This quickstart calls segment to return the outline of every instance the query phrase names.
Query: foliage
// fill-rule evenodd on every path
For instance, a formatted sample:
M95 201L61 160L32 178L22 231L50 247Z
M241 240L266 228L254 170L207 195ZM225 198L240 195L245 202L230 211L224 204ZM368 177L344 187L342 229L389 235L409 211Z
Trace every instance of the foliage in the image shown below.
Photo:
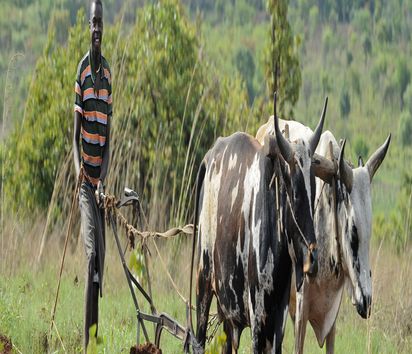
M194 22L190 22L178 4L187 28L176 34L194 38L195 43L188 46L188 57L197 60L187 70L178 65L185 80L192 82L190 90L173 73L174 57L186 65L190 62L164 45L165 36L160 30L157 45L155 35L148 30L148 38L135 19L146 25L144 12L150 17L148 8L140 9L144 1L134 1L123 11L120 0L106 0L104 18L109 20L105 28L104 46L114 75L115 100L113 168L109 177L109 189L119 192L126 182L144 195L144 200L156 200L159 217L186 220L191 211L186 205L192 193L190 185L199 160L216 136L230 133L240 129L253 133L272 111L270 82L272 78L271 51L271 12L267 11L267 2L262 0L243 1L182 0ZM313 128L319 116L321 102L326 94L330 98L325 128L330 130L339 138L362 137L369 147L378 146L391 130L393 137L390 150L374 182L376 192L387 187L388 204L378 192L374 193L374 211L390 215L399 197L394 191L401 189L401 165L410 165L411 149L408 132L411 110L411 61L412 6L410 2L392 0L382 1L289 0L275 5L287 15L288 30L296 35L281 34L291 44L289 54L299 58L299 68L302 84L302 94L296 89L297 99L293 105L295 118ZM0 19L0 39L3 50L0 54L0 65L4 72L12 52L21 51L27 54L18 61L10 82L16 95L12 98L20 113L5 113L7 121L23 122L20 134L26 141L9 138L10 143L3 147L5 169L8 187L7 198L26 205L26 199L17 196L32 194L32 186L46 192L35 191L31 202L27 204L29 210L47 208L56 173L51 166L56 160L54 151L70 145L73 68L83 53L76 45L73 54L66 50L72 40L63 29L75 23L77 10L83 2L62 0L56 5L49 0L6 1L3 8L10 15ZM26 93L33 85L25 78L40 54L35 76L47 72L40 67L53 60L68 71L67 79L51 86L57 97L70 96L60 107L55 106L56 115L45 112L46 117L59 116L67 132L47 138L34 137L31 149L22 147L32 138L26 131L32 130L34 135L56 123L28 124L35 109L29 107L35 99ZM39 157L39 151L48 145L53 146L47 163ZM145 46L154 53L153 60L146 58L139 46ZM170 25L166 16L154 14L155 22ZM55 194L65 195L73 187L70 181ZM155 119L152 91L161 111ZM28 155L25 163L20 162L22 155L14 162L17 150ZM296 79L295 72L285 71L288 83ZM350 119L341 119L349 109L341 110L341 101L346 109L350 102ZM152 81L161 87L165 82L167 89L150 90ZM50 22L50 27L48 48L43 48L47 38L45 34ZM168 109L180 118L164 118ZM170 80L158 79L157 72L170 76ZM80 30L87 32L85 14ZM172 31L181 28L180 16ZM52 140L64 136L61 146ZM54 31L56 21L66 24ZM178 98L174 107L168 108L174 97ZM293 104L287 103L285 109L287 114ZM61 176L70 176L71 162L68 170ZM150 69L149 83L146 73L146 66ZM184 125L181 120L181 111L185 112ZM33 174L37 182L27 181ZM405 156L404 162L394 156ZM62 63L69 57L69 66ZM187 110L181 109L183 100ZM280 104L285 99L280 93Z
M349 114L351 109L350 96L348 91L346 87L345 86L342 90L340 97L340 110L341 116L345 119L347 118Z
M236 66L238 70L246 84L250 101L253 101L255 95L253 85L253 79L255 72L255 65L253 56L250 50L242 48L237 52L235 62L236 60Z
M16 211L22 202L28 211L33 211L37 207L44 208L48 205L53 188L56 175L63 159L70 150L70 128L72 124L73 90L73 75L76 71L76 59L82 57L87 47L87 32L85 26L84 12L80 11L77 25L71 29L67 46L59 46L55 41L55 33L54 28L50 29L48 41L43 55L36 65L35 76L30 87L25 113L25 117L20 126L16 126L7 143L7 152L5 164L5 175L4 188L5 198Z
M410 111L404 110L406 111L403 111L400 117L399 124L399 131L400 141L403 146L408 146L412 145L412 115Z
M267 5L269 14L271 15L271 21L270 36L266 37L271 39L265 52L265 75L268 89L267 93L269 97L273 97L273 92L277 91L277 96L279 98L279 114L284 117L289 117L293 116L293 107L296 103L299 97L299 92L301 84L301 75L297 50L298 50L300 40L298 36L293 36L292 30L289 23L287 14L289 0L268 0Z
M195 167L217 136L233 130L247 115L247 97L245 89L237 78L218 77L204 55L194 27L187 19L181 6L177 1L169 0L147 6L138 11L136 24L125 38L120 35L120 26L105 26L103 50L110 64L114 78L114 114L112 128L112 166L107 184L120 191L124 186L125 171L134 171L127 182L146 196L145 200L156 200L165 183L173 187L163 191L160 202L166 205L174 201L169 216L181 220L188 217L192 183L196 172ZM77 63L87 50L88 34L84 12L80 10L76 26L70 30L67 45L62 46L55 41L55 30L51 28L43 56L38 61L33 82L30 88L24 121L21 127L15 129L7 144L6 174L4 187L6 200L16 211L24 200L24 209L29 212L47 207L53 191L57 174L65 157L71 154L73 115L73 86Z
M360 136L359 136L355 139L353 151L354 150L357 157L361 157L364 159L368 158L369 148L365 140Z

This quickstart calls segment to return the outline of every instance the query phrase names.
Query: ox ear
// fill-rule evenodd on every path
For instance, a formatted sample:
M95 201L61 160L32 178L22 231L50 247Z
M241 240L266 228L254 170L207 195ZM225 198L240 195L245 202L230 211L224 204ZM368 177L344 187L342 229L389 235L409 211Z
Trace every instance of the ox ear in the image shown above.
M275 136L268 134L264 137L263 150L264 155L270 158L274 158L275 156L279 154L279 149L276 140Z
M337 172L334 163L328 159L322 156L315 153L313 156L312 161L312 165L313 171L315 176L321 179L325 182L330 184L332 181L332 177L336 175Z
M325 117L328 101L328 97L326 97L325 100L323 109L320 120L316 128L309 141L310 145L310 148L312 155L314 154L322 133Z
M390 133L383 145L377 149L374 153L369 159L366 164L366 166L368 169L369 174L370 178L370 182L372 182L373 177L379 167L384 159L388 149L390 142L391 138L391 134Z
M344 184L348 192L350 193L352 189L353 181L353 173L352 169L347 163L344 159L344 150L346 142L346 139L344 139L341 146L341 150L339 155L338 166L338 175L341 180Z

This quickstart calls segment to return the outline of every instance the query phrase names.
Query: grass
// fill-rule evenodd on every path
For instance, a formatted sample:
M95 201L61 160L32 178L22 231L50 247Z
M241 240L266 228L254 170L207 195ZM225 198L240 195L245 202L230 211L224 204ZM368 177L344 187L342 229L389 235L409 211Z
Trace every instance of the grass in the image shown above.
M72 245L68 248L55 321L61 341L55 329L52 333L52 338L48 337L51 313L57 284L58 271L63 246L59 241L59 233L55 233L46 246L41 262L37 264L36 257L40 244L42 223L14 225L9 221L4 233L6 247L0 251L0 259L2 272L0 276L0 333L6 335L12 339L15 352L29 353L56 352L82 352L83 323L84 259L81 239L76 247ZM361 319L345 294L338 320L336 340L336 352L365 353L407 353L412 351L412 286L407 280L411 270L410 259L412 252L411 248L399 256L392 252L390 247L383 246L378 253L378 245L372 245L372 255L371 260L374 283L374 304L371 318L366 321ZM112 234L109 230L107 234L107 248L104 295L100 302L99 336L103 341L98 348L99 353L128 353L132 345L136 344L136 322L134 308ZM154 304L159 312L166 312L185 326L186 322L185 305L179 297L168 279L154 248L151 247L150 267L153 283ZM188 239L180 243L180 249L176 252L175 241L158 242L162 256L180 291L188 297L190 258L190 243ZM183 353L182 343L164 331L162 336L161 347L164 353ZM324 352L318 346L312 330L308 325L305 353L317 353ZM283 348L286 353L293 353L293 329L290 319L288 321ZM239 353L251 353L250 330L246 329L242 335ZM147 305L139 295L139 302L145 312L150 312ZM153 326L147 322L150 337L153 342Z

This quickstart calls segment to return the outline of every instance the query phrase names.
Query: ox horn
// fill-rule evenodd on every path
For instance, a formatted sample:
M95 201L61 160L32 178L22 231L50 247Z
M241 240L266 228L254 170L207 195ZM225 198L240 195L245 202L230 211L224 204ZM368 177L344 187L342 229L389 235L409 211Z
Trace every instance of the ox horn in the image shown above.
M341 150L339 155L338 166L338 174L340 178L346 187L349 193L351 192L353 183L353 173L352 168L348 165L344 159L344 150L346 142L346 139L344 139L341 146Z
M328 97L326 97L325 100L323 109L320 120L314 132L309 141L310 145L310 149L312 154L313 155L319 142L322 133L324 122L327 107L328 101Z
M391 139L391 135L390 133L383 145L377 149L374 153L369 159L366 164L366 166L368 169L369 174L370 178L370 182L372 182L373 177L379 167L384 159L388 149Z
M274 121L276 138L277 143L279 147L279 149L284 159L289 163L292 161L293 152L291 147L288 141L285 139L280 131L279 126L279 120L276 113L275 113L274 117ZM274 98L276 101L276 92Z

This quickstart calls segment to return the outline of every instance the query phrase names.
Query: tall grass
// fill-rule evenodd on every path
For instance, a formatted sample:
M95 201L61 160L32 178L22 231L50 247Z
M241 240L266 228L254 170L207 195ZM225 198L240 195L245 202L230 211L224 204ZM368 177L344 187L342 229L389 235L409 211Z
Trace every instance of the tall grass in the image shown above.
M16 219L7 221L4 234L6 247L0 250L1 267L6 270L0 274L0 333L10 336L17 351L33 353L63 351L63 345L67 352L81 352L83 327L84 253L81 243L68 251L62 279L61 290L56 313L56 327L61 338L53 330L52 341L48 343L48 332L58 273L58 268L63 246L58 236L61 231L55 231L45 246L43 256L38 267L34 267L45 221L44 216L33 224ZM360 319L345 293L337 323L336 352L367 353L409 353L412 349L412 286L408 279L411 269L412 248L408 248L403 254L398 255L382 241L372 246L373 300L372 316L369 320ZM106 264L103 294L100 304L99 335L103 340L98 352L127 352L136 342L136 315L112 233L108 229ZM190 257L183 256L190 253L190 241L181 243L178 257L170 245L172 241L157 241L166 269L165 269L150 240L148 245L150 252L149 262L154 302L158 312L166 312L185 326L186 322L185 306L168 277L166 271L170 272L177 287L184 296L188 296ZM182 343L164 331L161 344L164 353L183 353ZM308 325L305 353L320 353L313 331ZM283 347L286 353L293 353L293 328L289 319ZM245 328L241 341L240 353L250 353L250 332ZM143 297L138 295L139 304L145 312L151 312ZM147 323L151 341L153 341L153 326ZM120 234L121 242L126 243L126 235Z

